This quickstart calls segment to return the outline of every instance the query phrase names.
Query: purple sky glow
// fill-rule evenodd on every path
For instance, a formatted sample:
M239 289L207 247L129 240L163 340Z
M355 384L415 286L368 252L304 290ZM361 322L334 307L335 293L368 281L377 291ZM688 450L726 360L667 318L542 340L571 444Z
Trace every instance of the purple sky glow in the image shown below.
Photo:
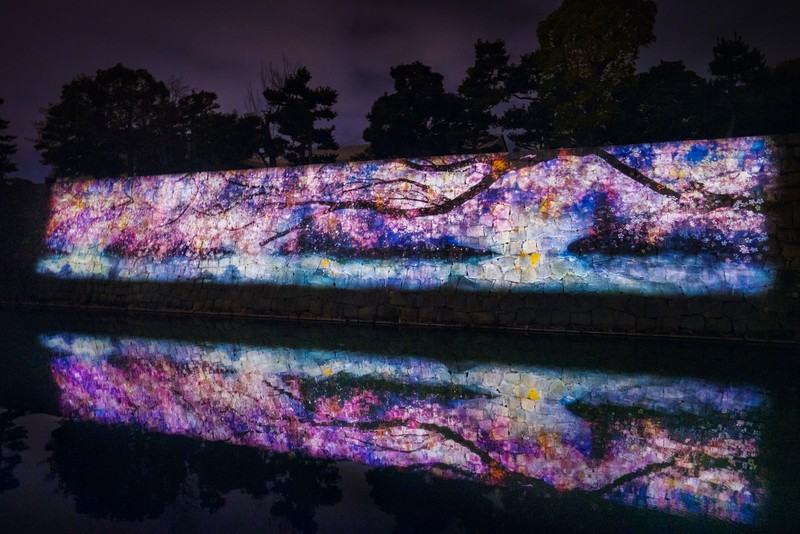
M536 24L559 5L561 0L508 0L500 3L487 0L351 0L345 1L297 0L290 2L235 0L226 3L204 0L142 0L135 2L116 0L29 0L22 2L3 0L0 10L0 97L5 100L0 116L10 121L9 133L17 137L17 175L40 183L50 169L39 163L39 154L32 148L36 133L33 122L42 118L42 109L58 100L60 88L80 73L91 74L120 62L131 68L146 68L160 81L179 76L187 86L217 93L223 111L247 111L247 86L258 88L261 66L281 65L283 58L310 68L313 85L329 85L339 91L335 136L341 145L359 144L371 103L391 87L390 66L420 60L444 75L447 89L455 89L471 62L475 40L504 38L513 59L537 47ZM748 0L659 0L655 43L643 51L639 67L645 69L661 60L683 60L698 73L705 76L716 36L730 37L737 31L748 43L764 52L770 64L800 56L796 25L800 17L800 3L786 0L768 0L756 3Z

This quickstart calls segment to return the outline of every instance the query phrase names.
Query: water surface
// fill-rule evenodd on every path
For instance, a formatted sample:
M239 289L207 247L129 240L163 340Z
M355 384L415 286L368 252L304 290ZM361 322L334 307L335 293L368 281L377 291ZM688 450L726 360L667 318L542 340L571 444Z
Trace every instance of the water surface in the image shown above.
M5 310L0 364L0 432L3 454L0 470L0 526L5 531L266 531L336 532L357 529L376 532L541 530L769 530L797 520L797 383L790 361L798 355L787 347L524 335L456 330L438 331L288 323L40 313Z

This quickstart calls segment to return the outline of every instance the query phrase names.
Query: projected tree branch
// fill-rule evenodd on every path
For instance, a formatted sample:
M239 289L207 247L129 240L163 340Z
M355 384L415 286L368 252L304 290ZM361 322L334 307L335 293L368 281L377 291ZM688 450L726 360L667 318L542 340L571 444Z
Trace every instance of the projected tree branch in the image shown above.
M481 362L463 373L438 362L411 357L399 360L374 354L336 352L281 347L197 346L186 343L130 338L123 343L98 341L74 334L47 336L42 342L57 354L52 363L53 376L61 392L61 409L71 418L105 424L133 426L155 432L173 434L319 458L346 459L377 466L393 466L455 476L488 484L520 489L533 487L551 494L575 492L681 513L691 512L686 503L700 503L705 514L731 521L752 522L766 493L757 469L761 423L768 400L756 387L724 385L688 378L669 380L651 375L615 375ZM635 500L644 492L653 497L641 504ZM86 357L94 347L107 352ZM739 493L734 502L730 499L731 487Z
M777 170L770 146L763 138L541 151L527 154L483 154L134 178L57 184L45 239L50 255L39 267L40 272L56 275L170 280L200 278L231 283L243 279L273 283L336 284L338 275L359 287L387 285L434 288L464 276L464 264L486 264L486 268L469 270L470 283L491 290L504 290L522 284L530 288L565 290L563 270L605 291L700 293L723 291L762 292L771 283L771 268L767 263L767 219L762 207ZM599 257L640 257L646 275L627 273L627 261L613 265ZM702 269L701 277L665 274L683 269L688 260ZM563 257L597 256L598 262L564 264ZM612 270L623 268L622 279Z

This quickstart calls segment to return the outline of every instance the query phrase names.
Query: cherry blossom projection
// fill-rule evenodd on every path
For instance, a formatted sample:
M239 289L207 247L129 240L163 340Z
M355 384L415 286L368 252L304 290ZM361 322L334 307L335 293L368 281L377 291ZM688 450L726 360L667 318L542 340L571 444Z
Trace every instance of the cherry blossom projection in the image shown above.
M38 272L52 276L153 281L209 281L217 283L260 283L363 288L432 289L445 286L478 291L578 291L658 294L760 293L770 289L774 273L768 257L767 219L761 208L777 173L774 147L768 138L731 139L550 151L522 156L500 154L386 161L57 183L53 189L50 218L45 237L47 252L38 265Z
M322 458L353 460L376 466L395 466L470 480L482 484L546 488L555 493L577 493L677 514L697 514L727 521L756 524L767 496L760 464L760 436L770 400L759 388L694 379L640 374L620 374L484 362L454 363L411 357L392 357L340 350L202 344L149 339L58 334L41 338L53 355L51 370L60 390L60 405L66 416L100 423L133 425L154 432L176 434Z

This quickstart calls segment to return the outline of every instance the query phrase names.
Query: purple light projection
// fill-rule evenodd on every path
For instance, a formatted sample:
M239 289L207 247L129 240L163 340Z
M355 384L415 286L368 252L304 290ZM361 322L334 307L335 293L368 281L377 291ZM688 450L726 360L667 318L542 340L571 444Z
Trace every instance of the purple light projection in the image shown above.
M161 281L205 281L230 284L241 282L351 288L384 287L414 290L449 286L474 291L521 291L616 292L646 294L758 294L770 289L775 272L768 261L767 217L762 210L777 177L774 149L769 138L743 138L567 150L515 158L503 154L388 161L58 183L53 190L51 218L46 233L47 255L40 260L38 272L57 277Z
M66 416L100 423L135 425L151 431L224 441L281 452L295 451L312 457L353 460L371 465L423 469L444 477L459 477L493 485L525 485L545 483L558 492L585 492L623 503L680 514L693 513L733 522L756 523L766 498L765 479L759 467L761 422L770 403L764 393L754 387L711 383L704 380L487 363L473 365L466 370L422 358L392 358L356 352L230 345L202 345L137 338L100 338L64 334L44 337L43 344L55 354L50 368L61 391L61 407Z

